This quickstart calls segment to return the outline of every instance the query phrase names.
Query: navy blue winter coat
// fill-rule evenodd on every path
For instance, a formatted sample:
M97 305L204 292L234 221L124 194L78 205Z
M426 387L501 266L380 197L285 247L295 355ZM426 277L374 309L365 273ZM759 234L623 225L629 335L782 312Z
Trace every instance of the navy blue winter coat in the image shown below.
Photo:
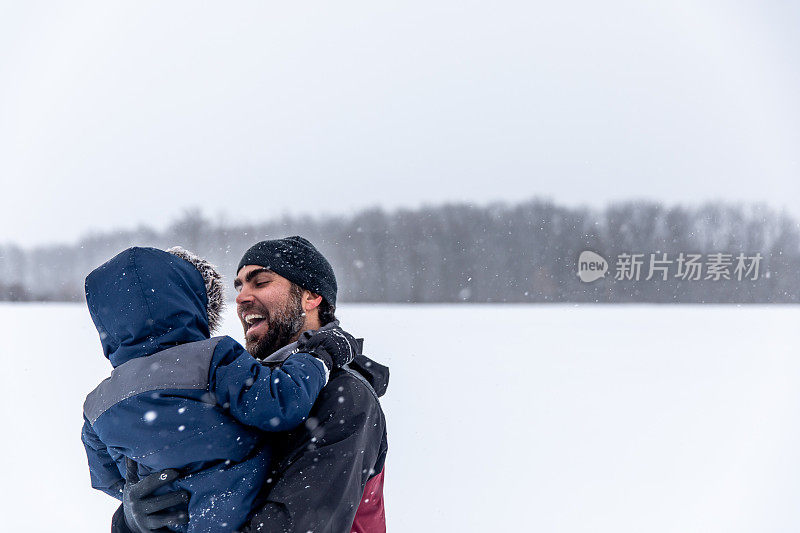
M235 531L245 522L258 490L265 484L270 462L270 447L265 445L262 431L281 431L293 428L304 420L327 379L325 366L310 354L293 354L279 368L263 366L230 337L209 338L205 285L199 272L188 261L152 248L130 248L96 269L86 278L86 295L90 313L100 335L104 353L115 369L85 400L82 437L88 456L92 486L120 499L126 471L126 456L137 463L139 477L168 468L178 469L183 476L161 492L182 488L190 492L190 524L176 530L194 533Z

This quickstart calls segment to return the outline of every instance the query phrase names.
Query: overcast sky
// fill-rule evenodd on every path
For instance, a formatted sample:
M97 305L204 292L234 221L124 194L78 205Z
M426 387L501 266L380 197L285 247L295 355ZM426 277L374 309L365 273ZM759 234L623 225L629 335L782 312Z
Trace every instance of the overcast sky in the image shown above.
M800 217L800 3L787 1L553 2L508 1L288 2L45 2L0 0L0 241L29 245L73 241L91 229L130 228L144 222L160 229L192 205L232 221L261 220L288 213L303 215L345 213L376 205L390 208L455 201L517 201L540 195L565 204L601 206L612 200L639 198L692 203L713 199L765 202Z

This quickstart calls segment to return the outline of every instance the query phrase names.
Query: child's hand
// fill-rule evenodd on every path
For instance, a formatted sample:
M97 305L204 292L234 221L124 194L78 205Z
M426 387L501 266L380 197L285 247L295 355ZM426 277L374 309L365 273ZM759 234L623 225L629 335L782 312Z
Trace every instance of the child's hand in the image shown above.
M188 506L189 494L185 491L178 491L156 496L151 496L157 489L172 482L179 476L175 470L168 470L152 473L140 481L136 475L131 475L133 469L128 461L128 479L123 490L123 505L124 517L127 527L135 533L150 533L164 527L175 526L188 523Z
M330 370L344 366L351 362L359 350L359 342L352 336L337 326L329 329L303 332L298 342L298 347L300 352L312 354L322 360Z

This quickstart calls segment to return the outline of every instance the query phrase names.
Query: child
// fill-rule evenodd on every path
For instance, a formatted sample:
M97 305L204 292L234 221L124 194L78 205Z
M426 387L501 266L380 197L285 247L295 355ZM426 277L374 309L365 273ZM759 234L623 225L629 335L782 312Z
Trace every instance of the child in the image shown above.
M307 416L334 363L330 353L316 347L313 354L295 353L276 369L262 365L231 337L208 337L218 324L223 304L221 278L213 266L182 249L129 248L92 272L86 279L87 304L101 339L104 353L115 369L85 400L82 439L87 452L92 486L120 500L126 477L134 478L169 468L178 469L182 476L162 491L186 490L190 495L188 525L172 527L176 532L234 532L246 521L256 494L265 483L271 453L260 437L262 431L286 431L300 424ZM347 355L338 354L337 367L350 362ZM128 474L126 464L137 471Z

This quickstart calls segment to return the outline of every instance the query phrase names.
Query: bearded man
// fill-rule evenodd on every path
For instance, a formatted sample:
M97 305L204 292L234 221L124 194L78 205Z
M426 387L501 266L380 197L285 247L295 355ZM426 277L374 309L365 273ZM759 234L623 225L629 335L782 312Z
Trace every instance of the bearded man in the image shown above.
M386 423L378 398L384 394L388 383L388 369L361 354L362 343L343 331L335 317L337 285L332 267L322 254L305 238L295 237L258 242L246 252L240 261L235 279L237 314L244 327L247 351L267 365L280 365L290 354L321 347L328 352L356 349L357 353L350 365L332 370L328 383L319 395L305 424L287 433L264 433L264 442L272 448L275 459L271 475L261 492L244 532L382 533L386 531L383 495L384 464L387 450ZM122 507L113 518L112 533L137 533L126 525L124 513L145 533L167 526L179 527L187 521L184 495L176 493L153 495L160 487L171 482L180 473L166 471L152 474L137 483L126 483Z

